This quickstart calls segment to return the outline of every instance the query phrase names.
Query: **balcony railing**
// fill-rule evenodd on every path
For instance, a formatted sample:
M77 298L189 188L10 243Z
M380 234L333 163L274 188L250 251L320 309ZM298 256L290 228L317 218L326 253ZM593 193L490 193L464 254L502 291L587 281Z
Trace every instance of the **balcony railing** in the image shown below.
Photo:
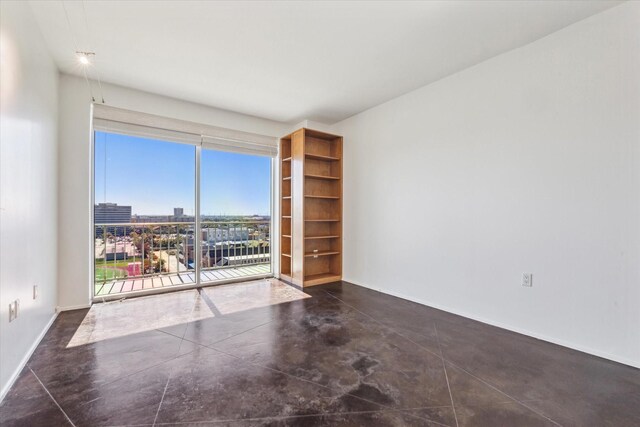
M95 276L96 294L110 294L151 287L163 286L181 284L195 283L195 222L160 222L158 223L122 223L96 224L94 230L95 252ZM227 270L241 270L246 276L271 272L264 267L270 265L270 223L267 219L258 221L202 221L200 229L201 265L201 282L208 282L238 276L237 271L224 273ZM104 286L116 282L125 282L121 288L111 286L107 293ZM127 287L126 282L137 283ZM168 282L162 278L172 277Z

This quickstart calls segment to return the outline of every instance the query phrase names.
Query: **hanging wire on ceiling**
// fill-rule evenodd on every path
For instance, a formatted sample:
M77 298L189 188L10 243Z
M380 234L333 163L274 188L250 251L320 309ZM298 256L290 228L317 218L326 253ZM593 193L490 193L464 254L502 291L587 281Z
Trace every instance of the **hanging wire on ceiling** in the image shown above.
M88 24L88 20L85 5L85 0L81 1L84 19L87 35L87 40L90 47L94 47L92 41L90 28ZM102 103L105 104L104 94L101 81L100 73L96 63L94 67L96 74L97 80L99 87L101 99Z
M70 21L67 9L64 0L61 0L62 7L63 7L67 23L72 39L75 48L76 54L86 54L86 52L81 52L78 48L77 38ZM93 90L91 85L86 71L86 67L82 67L85 80L87 84L90 94L92 102L95 102L95 98L93 94Z

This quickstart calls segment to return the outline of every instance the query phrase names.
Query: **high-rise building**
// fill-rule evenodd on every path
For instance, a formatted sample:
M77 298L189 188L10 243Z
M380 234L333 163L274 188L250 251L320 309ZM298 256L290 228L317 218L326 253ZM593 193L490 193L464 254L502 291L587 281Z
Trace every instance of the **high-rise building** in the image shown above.
M174 208L174 217L178 218L184 215L184 209L182 208Z
M94 206L94 220L95 224L104 224L127 223L131 222L132 206L120 206L116 203L100 203Z

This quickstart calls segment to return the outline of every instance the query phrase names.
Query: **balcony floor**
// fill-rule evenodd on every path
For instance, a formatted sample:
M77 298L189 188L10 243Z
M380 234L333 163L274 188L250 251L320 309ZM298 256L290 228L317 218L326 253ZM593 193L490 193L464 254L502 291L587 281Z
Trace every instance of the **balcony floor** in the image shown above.
M98 297L135 291L170 287L195 283L195 275L192 271L182 273L170 273L151 277L127 279L126 280L120 279L95 284L95 291L94 295ZM201 274L201 283L206 283L267 274L271 272L269 263L234 267L220 268L202 271Z

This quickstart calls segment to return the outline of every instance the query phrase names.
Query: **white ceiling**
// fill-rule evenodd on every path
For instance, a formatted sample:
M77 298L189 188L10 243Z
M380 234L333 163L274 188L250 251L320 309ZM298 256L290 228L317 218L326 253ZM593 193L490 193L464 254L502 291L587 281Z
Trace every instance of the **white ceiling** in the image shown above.
M274 120L294 123L303 119L333 123L501 53L523 45L619 3L606 1L457 1L401 2L308 2L68 1L64 2L72 29L69 28L62 1L34 1L30 2L44 36L59 68L64 72L78 74L82 72L74 53L76 49L96 51L95 65L103 81Z

